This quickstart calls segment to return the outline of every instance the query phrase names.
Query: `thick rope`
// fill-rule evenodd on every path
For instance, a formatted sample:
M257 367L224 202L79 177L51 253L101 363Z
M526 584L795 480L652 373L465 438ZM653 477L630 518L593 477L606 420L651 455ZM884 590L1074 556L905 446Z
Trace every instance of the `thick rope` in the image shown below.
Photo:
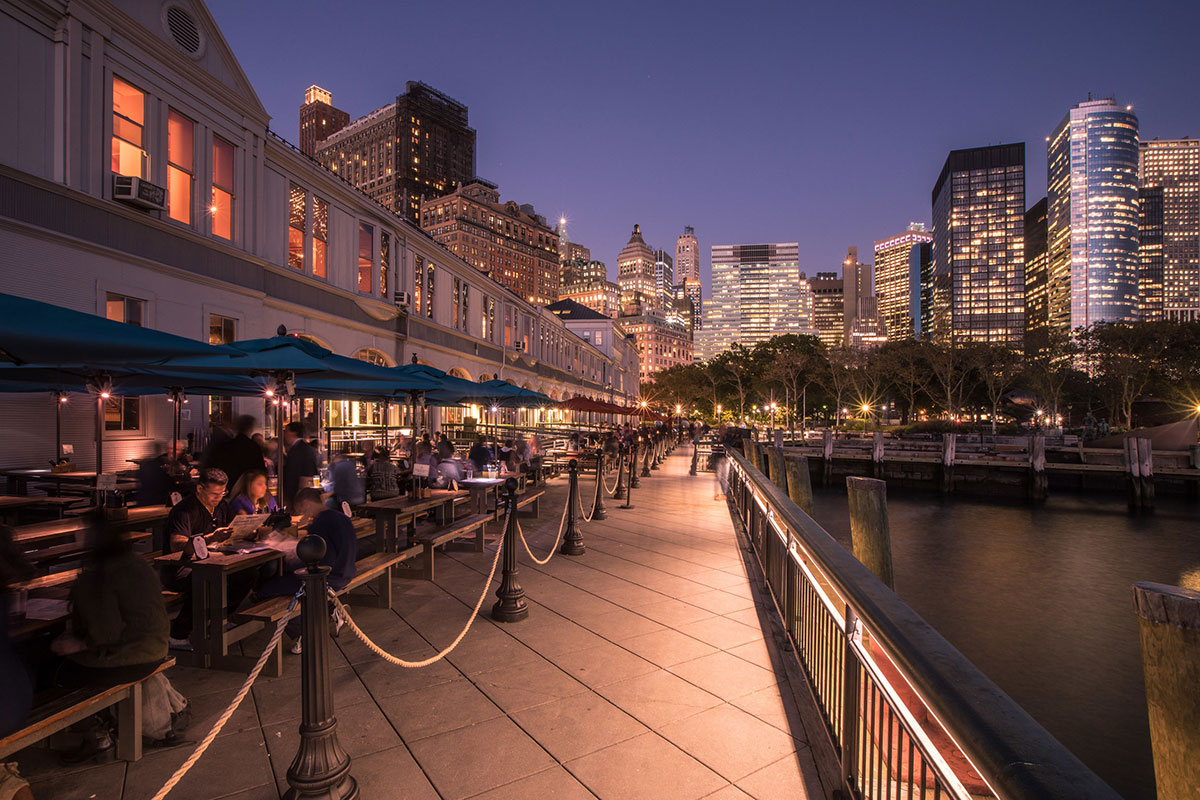
M534 563L540 566L547 564L557 552L564 531L567 514L570 506L568 497L568 502L564 504L563 514L560 520L560 524L554 545L545 559L540 559L533 554L524 535L518 520L516 523L519 536L525 550Z
M609 488L606 477L604 480L604 488L607 494L610 496L614 495L620 478L620 468L618 465L618 469L614 477L613 487Z
M581 517L584 522L590 523L593 519L595 511L595 493L593 493L593 503L591 513L585 512L582 501L582 497L577 487L576 497ZM600 487L597 485L597 492Z
M468 621L451 644L435 655L421 661L408 661L391 654L384 650L367 636L356 623L335 593L330 591L335 606L343 615L348 626L371 651L389 663L405 668L420 668L428 666L439 661L455 649L465 636L476 618L487 595L499 561L504 541L501 536L493 562L483 589Z
M293 597L283 618L279 620L277 627L263 652L238 693L207 735L197 746L193 752L175 772L163 787L153 796L152 800L162 800L178 783L205 752L244 699L279 642L287 622L297 614L296 606L303 592L303 589Z

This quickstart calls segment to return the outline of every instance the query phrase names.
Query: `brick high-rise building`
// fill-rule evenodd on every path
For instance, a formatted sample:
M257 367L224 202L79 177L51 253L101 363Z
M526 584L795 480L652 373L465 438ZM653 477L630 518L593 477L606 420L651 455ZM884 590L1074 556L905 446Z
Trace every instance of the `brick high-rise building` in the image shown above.
M1157 301L1148 299L1140 301L1143 319L1166 319L1184 321L1200 319L1200 139L1185 139L1141 141L1139 145L1139 170L1141 191L1156 190L1161 191L1161 270ZM1143 226L1153 229L1154 213L1153 207L1148 219L1143 211ZM1150 206L1156 205L1157 196L1151 191ZM1144 273L1148 278L1155 273L1151 267ZM1152 294L1143 288L1139 295Z
M560 287L557 234L530 205L519 205L512 200L501 204L498 187L476 178L448 195L424 201L421 205L420 224L432 237L456 255L511 289L524 300L539 305L549 304L559 299Z
M685 226L684 232L677 239L675 254L675 268L676 280L681 283L688 279L700 282L700 256L697 237L692 226Z
M639 225L635 224L630 239L618 256L618 282L621 292L621 303L623 307L636 306L661 310L661 297L656 280L656 260L655 251L643 239ZM631 312L640 313L640 309L630 308Z
M931 338L944 342L984 341L1023 345L1025 334L1025 265L1024 242L1025 194L1025 143L1017 143L951 151L932 190L933 230L931 305Z
M339 131L349 123L349 114L332 106L332 97L330 92L313 84L305 91L305 100L299 110L300 151L309 156L315 155L317 145L329 136Z
M315 158L390 210L419 224L421 200L446 195L475 176L476 131L468 126L468 107L421 82L408 81L404 93L393 102L351 122L316 145Z
M932 236L921 223L911 223L906 231L874 243L875 289L888 342L918 339L921 335L921 314L920 301L922 254L928 255Z

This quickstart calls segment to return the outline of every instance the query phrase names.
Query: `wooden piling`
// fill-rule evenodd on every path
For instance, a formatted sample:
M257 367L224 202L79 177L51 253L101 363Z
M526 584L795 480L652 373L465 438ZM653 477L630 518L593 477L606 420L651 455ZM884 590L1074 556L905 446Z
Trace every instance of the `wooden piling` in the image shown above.
M743 451L744 456L752 465L756 465L756 463L752 440L748 435L742 437Z
M785 492L787 492L788 486L784 466L784 454L781 447L771 447L766 449L769 463L769 479Z
M850 476L847 481L853 555L890 588L894 588L894 583L885 482L875 479Z
M823 464L822 477L823 485L827 488L832 485L833 442L833 434L832 430L826 429L823 433Z
M802 455L800 456L789 456L785 458L785 471L788 495L792 501L811 517L814 512L814 503L810 472L807 457Z
M1028 448L1029 454L1029 499L1037 501L1045 500L1048 495L1048 480L1045 469L1045 434L1038 433L1030 436Z
M1141 508L1146 509L1153 509L1155 505L1155 493L1153 464L1152 441L1148 438L1136 438L1141 488Z
M1140 464L1137 441L1132 437L1127 437L1122 441L1123 449L1123 461L1126 477L1128 496L1128 504L1131 509L1141 508L1142 502L1141 492L1142 486L1140 478Z
M879 479L884 479L884 445L882 432L877 431L873 433L872 454L872 476Z
M1138 582L1133 585L1134 607L1138 620L1158 800L1182 800L1195 797L1200 783L1200 592L1156 583Z
M956 433L944 433L942 439L941 487L942 493L949 493L953 492L954 470L954 464L956 456Z

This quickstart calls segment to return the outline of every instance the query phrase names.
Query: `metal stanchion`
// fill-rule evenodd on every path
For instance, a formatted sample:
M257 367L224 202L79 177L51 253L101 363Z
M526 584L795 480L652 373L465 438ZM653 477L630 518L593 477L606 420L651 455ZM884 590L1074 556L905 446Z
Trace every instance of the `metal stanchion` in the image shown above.
M300 726L300 745L286 776L290 789L285 795L286 800L354 800L360 796L357 783L350 773L351 759L339 744L330 675L329 642L329 614L327 610L327 578L330 568L318 565L326 550L326 544L320 536L308 535L297 544L297 555L308 565L302 576L305 591L302 600L302 718Z
M625 502L617 508L628 509L633 508L631 501L632 493L632 489L635 488L636 471L635 466L635 460L636 449L631 448L629 455L629 469L630 479L624 495Z
M690 467L689 470L689 475L693 476L697 475L698 463L698 441L693 440L693 449Z
M567 512L566 525L560 550L561 554L575 556L584 554L586 550L582 535L577 527L575 512L576 507L579 502L578 489L578 463L576 459L571 459L568 464L569 476L569 491L567 501Z
M597 451L596 483L596 487L591 516L591 521L601 520L605 520L607 515L604 500L605 489L604 488L605 454L602 445Z
M655 444L652 438L648 437L643 447L642 459L642 468L641 477L651 477L650 465Z
M638 465L639 456L642 449L641 435L631 443L629 459L629 479L627 485L627 490L640 487L640 483Z
M623 440L618 445L618 471L616 487L612 497L617 500L621 500L625 498L626 453L628 446Z
M493 619L503 622L518 622L528 617L528 607L524 599L524 591L519 582L518 554L517 505L517 481L510 477L505 481L507 512L504 539L503 567L501 584L496 593L498 598L492 609L491 615Z

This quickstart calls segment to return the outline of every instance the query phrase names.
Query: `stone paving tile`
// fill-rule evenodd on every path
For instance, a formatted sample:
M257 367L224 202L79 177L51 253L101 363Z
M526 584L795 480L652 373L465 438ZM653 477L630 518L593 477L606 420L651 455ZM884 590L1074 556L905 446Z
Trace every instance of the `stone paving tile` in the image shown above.
M626 800L630 798L653 798L657 800L694 800L705 796L722 787L726 781L704 765L654 733L647 733L567 763L565 767L602 800Z
M501 717L445 733L410 744L414 757L442 797L452 800L469 797L548 769L557 762L508 717Z
M672 629L664 629L651 633L620 640L621 646L661 667L667 667L717 652L712 646Z
M463 674L450 663L444 659L429 666L417 669L400 668L375 657L373 661L357 664L354 669L372 697L378 700L400 694L425 690L461 678ZM434 654L434 649L428 648L405 655L407 660L422 660Z
M779 679L773 672L752 664L724 651L717 652L669 667L669 671L727 701L770 687L777 687Z
M715 615L712 611L672 598L668 598L654 604L644 606L638 609L638 613L667 627L671 627L701 620Z
M816 779L816 768L810 751L805 747L793 755L786 756L778 761L738 781L737 785L756 800L807 800L811 798L820 798L824 796L820 784Z
M225 796L245 789L275 783L261 730L254 730L230 736L217 738L206 753L184 777L170 796L174 800L178 798L213 798ZM127 764L124 800L149 800L191 753L193 748L185 746L159 752L149 752L138 762Z
M734 785L730 784L712 794L707 796L704 800L753 800L753 798Z
M648 732L646 727L598 695L588 692L524 710L513 715L513 719L531 736L560 762L565 762Z
M761 630L725 617L714 617L679 626L679 631L709 644L719 649L730 649L762 638L763 634Z
M353 759L398 746L401 742L392 725L374 702L368 701L344 707L336 707L338 741L345 752ZM263 732L279 792L284 793L288 788L286 781L286 772L298 750L300 739L298 724L295 720L264 727Z
M688 596L687 602L710 610L716 615L728 615L738 611L749 609L753 611L755 604L752 600L718 589L711 590Z
M731 704L748 712L765 722L800 740L806 739L804 728L794 701L790 695L790 690L780 691L780 687L771 687L731 700Z
M598 687L597 692L648 726L655 729L672 722L687 718L720 704L720 699L664 670L659 671Z
M660 734L732 783L796 751L802 745L788 735L734 706L723 704L690 718L660 727Z
M593 689L602 686L659 670L656 665L616 645L606 643L595 648L567 653L551 658L559 667Z
M22 774L30 783L34 798L53 798L57 800L121 800L126 772L126 765L122 762L115 762L93 767L83 771L63 772L48 772L40 777L35 777L25 767L22 760Z
M617 641L623 638L665 630L663 625L624 609L619 609L611 613L575 615L575 622L610 641Z
M463 678L419 691L396 695L378 701L383 713L405 741L411 742L503 716L504 712L482 692Z
M590 691L587 687L550 662L544 660L504 667L473 676L474 684L498 706L510 715L521 710Z
M406 747L399 746L371 754L362 758L352 759L351 770L358 784L361 799L402 797L406 800L438 800L439 796ZM402 795L397 793L402 786Z
M474 796L470 800L531 800L535 798L552 798L556 800L594 800L595 796L559 765L511 783Z
M300 677L280 679L265 683L257 682L252 689L260 720L264 725L291 720L299 720L301 713L300 702ZM335 709L369 700L370 695L352 667L331 670L330 677ZM294 655L289 657L299 661Z

